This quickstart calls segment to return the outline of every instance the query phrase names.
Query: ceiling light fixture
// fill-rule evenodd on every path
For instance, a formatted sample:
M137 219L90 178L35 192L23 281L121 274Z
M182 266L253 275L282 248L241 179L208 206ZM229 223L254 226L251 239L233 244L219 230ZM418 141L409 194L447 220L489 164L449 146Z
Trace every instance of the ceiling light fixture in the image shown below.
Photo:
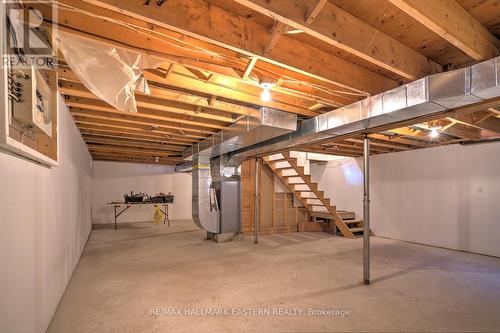
M430 135L430 137L434 139L439 137L439 129L438 127L434 127L429 130L431 130Z

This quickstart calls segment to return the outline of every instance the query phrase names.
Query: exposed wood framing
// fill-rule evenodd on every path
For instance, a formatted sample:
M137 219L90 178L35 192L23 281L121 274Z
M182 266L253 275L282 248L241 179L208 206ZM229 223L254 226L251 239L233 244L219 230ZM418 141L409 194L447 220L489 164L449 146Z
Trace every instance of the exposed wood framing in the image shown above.
M255 65L258 59L255 57L253 57L249 59L247 66L245 69L244 73L242 77L242 79L247 80L250 76Z
M158 7L155 2L107 0L59 0L59 29L80 37L162 58L166 61L158 68L144 72L151 92L150 96L136 90L137 113L121 113L97 98L62 61L58 70L60 90L81 133L95 159L149 163L169 164L179 161L182 150L230 125L241 116L249 114L262 105L297 114L303 120L396 86L400 83L443 70L441 65L431 59L443 62L447 41L478 61L498 55L498 41L487 29L492 29L491 23L481 19L477 11L494 10L494 4L484 4L474 10L474 17L452 0L421 1L417 0L391 0L384 5L392 15L401 9L411 16L400 15L391 22L374 14L380 9L370 3L362 9L359 5L325 0L233 0L248 8L226 1L170 0ZM373 154L387 153L473 140L496 138L500 136L500 98L470 106L377 128L371 134ZM361 157L362 149L360 133L314 142L294 148L306 151ZM262 102L260 82L275 82L272 101ZM412 17L429 28L429 36L412 36L410 26L417 24ZM471 60L457 50L450 61L452 65L462 66ZM423 50L425 37L443 44L429 46L435 51ZM31 4L44 13L52 8L47 2ZM440 127L440 138L430 138L430 128ZM243 14L246 10L259 12L252 17ZM418 24L420 33L427 30ZM434 37L433 31L443 38Z
M319 13L325 5L327 2L327 0L317 0L314 4L310 6L305 15L304 20L306 25L311 25L314 21Z
M323 79L360 92L377 93L388 89L397 86L396 82L314 47L300 42L285 34L278 41L274 50L270 56L264 56L264 50L270 37L266 28L251 20L236 16L223 9L200 0L169 0L160 11L153 5L148 6L139 1L99 0L84 0L87 2L119 13L123 13L137 19L148 21L156 25L182 33L229 49L240 53L295 70L301 73Z
M413 0L388 0L393 4L443 38L461 50L475 60L479 61L489 59L499 54L498 45L498 40L471 15L454 0L435 0L431 1Z
M407 80L413 80L442 70L442 66L430 60L422 55L345 11L328 2L324 3L321 12L314 21L308 24L304 19L304 13L308 12L311 1L305 0L276 0L272 1L262 0L234 0L245 6L279 20L285 24L301 30L314 37L350 53L362 59L396 74Z
M264 56L269 56L271 53L279 38L282 36L284 31L287 25L281 22L276 22L275 26L273 28L269 42L268 42L264 51Z

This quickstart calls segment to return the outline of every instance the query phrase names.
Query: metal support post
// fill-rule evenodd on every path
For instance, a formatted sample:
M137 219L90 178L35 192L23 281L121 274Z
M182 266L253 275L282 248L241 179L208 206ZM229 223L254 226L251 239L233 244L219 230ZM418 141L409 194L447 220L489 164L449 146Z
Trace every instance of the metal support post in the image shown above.
M260 162L260 158L256 158L255 163L255 185L254 192L255 190L254 201L254 243L258 245L258 237L259 215L259 211L260 197L259 180Z
M363 143L363 157L364 187L363 210L363 283L367 285L370 284L370 208L369 185L370 180L369 173L370 142L367 135L365 135Z

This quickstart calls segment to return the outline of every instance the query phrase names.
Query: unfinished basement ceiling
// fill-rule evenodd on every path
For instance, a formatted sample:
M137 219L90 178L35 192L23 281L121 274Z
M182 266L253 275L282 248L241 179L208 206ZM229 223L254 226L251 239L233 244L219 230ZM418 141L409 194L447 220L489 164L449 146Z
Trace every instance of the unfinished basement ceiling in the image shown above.
M98 98L84 86L78 76L62 60L59 75L60 90L94 160L171 164L181 163L182 150L230 125L240 117L263 105L296 114L301 119L306 119L433 73L466 66L498 55L499 13L498 1L481 1L462 0L452 3L458 10L446 16L446 23L431 7L441 5L437 2L420 12L425 18L418 18L408 7L422 5L413 1L385 0L346 1L339 0L321 1L211 0L207 2L191 0L148 1L86 0L59 0L59 28L63 31L107 43L150 52L165 58L161 67L144 72L151 91L150 95L136 92L138 113L120 112ZM421 119L416 123L372 134L374 153L386 153L453 143L497 138L500 134L499 104L441 119ZM323 141L312 146L299 146L294 149L349 156L360 156L362 147L360 136ZM273 82L272 101L262 102L260 82ZM472 32L459 26L465 17L478 31ZM310 12L319 13L306 25L303 18ZM459 27L445 35L441 32L445 25ZM430 134L435 127L441 131L439 138L432 138ZM40 3L39 8L42 12L48 8Z

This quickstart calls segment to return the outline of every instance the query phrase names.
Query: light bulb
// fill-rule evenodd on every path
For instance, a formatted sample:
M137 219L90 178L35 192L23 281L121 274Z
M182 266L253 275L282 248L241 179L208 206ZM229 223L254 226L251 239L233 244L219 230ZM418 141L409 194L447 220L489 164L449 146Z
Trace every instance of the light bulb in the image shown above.
M271 101L272 96L271 95L270 90L268 88L264 88L260 96L260 97L263 102L267 102Z
M437 138L439 135L438 128L431 128L430 137L433 138Z
M227 178L232 177L235 173L235 168L233 167L224 167L221 172L223 176Z

